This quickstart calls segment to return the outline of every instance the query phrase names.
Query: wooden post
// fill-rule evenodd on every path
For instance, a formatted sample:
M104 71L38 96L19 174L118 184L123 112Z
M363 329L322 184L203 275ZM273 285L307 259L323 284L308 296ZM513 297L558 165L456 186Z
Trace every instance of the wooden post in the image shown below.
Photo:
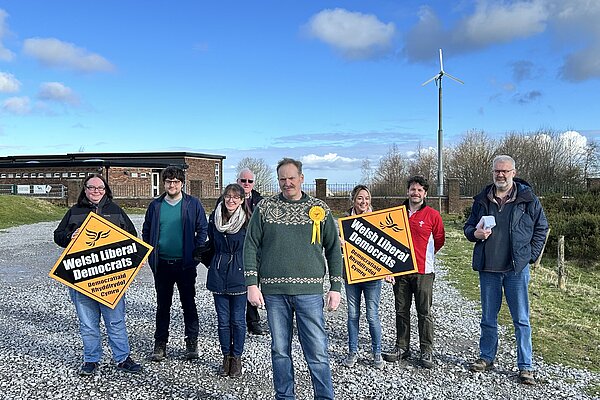
M558 266L558 285L559 289L564 290L566 286L566 273L564 255L564 235L560 235L558 241L558 260L557 258Z

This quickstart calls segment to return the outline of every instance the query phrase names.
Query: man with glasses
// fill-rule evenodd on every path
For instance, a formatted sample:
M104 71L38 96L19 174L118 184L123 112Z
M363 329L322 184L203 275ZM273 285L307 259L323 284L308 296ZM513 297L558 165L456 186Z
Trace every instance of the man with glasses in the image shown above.
M184 171L180 168L171 166L166 168L161 172L165 193L151 202L146 212L142 233L143 240L155 247L148 260L153 273L157 295L156 327L154 336L155 342L151 361L162 361L166 356L166 347L169 335L170 311L175 283L178 289L184 317L186 351L185 356L188 360L198 358L197 341L199 328L198 315L195 302L195 287L197 272L197 263L194 259L194 250L205 245L208 226L204 208L198 199L182 191L185 179Z
M493 184L489 185L475 197L470 216L464 226L464 234L469 241L475 242L472 263L473 269L479 272L480 292L482 312L480 327L480 357L469 366L472 372L482 372L493 369L498 345L498 335L497 320L501 306L503 292L513 320L517 349L518 378L521 383L530 385L535 384L532 362L532 352L531 329L529 318L528 286L530 277L529 264L534 262L541 254L548 229L548 223L540 202L526 182L516 177L515 160L506 154L495 157L492 164Z

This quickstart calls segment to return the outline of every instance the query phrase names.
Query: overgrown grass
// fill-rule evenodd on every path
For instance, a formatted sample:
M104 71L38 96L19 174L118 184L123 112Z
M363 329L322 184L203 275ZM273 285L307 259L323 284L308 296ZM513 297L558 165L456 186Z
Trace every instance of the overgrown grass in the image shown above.
M46 201L22 196L6 195L0 195L0 228L5 228L20 225L46 221L52 221L61 219L66 212L66 208L54 205Z
M587 267L585 270L574 263L567 263L568 277L566 290L561 290L557 287L556 260L546 256L539 267L531 272L530 301L534 351L543 357L546 362L563 364L593 371L600 372L600 269ZM445 218L447 235L446 244L439 256L449 270L449 279L461 292L467 298L479 301L478 274L470 268L473 245L464 238L462 231L462 221L455 218ZM512 333L512 321L505 301L500 316L500 323L509 326Z

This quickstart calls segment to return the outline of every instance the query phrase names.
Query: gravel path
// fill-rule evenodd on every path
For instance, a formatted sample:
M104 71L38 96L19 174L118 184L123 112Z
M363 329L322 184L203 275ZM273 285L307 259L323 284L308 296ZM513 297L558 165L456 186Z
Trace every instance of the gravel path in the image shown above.
M79 377L76 372L82 358L82 349L75 312L64 286L48 277L48 272L62 251L51 240L57 222L23 226L0 231L0 399L273 399L269 337L249 336L246 341L243 378L237 380L217 377L216 372L221 360L218 344L215 313L211 294L205 290L203 278L199 279L197 301L200 319L199 360L188 362L183 359L183 319L176 300L172 311L171 336L167 360L161 363L147 361L153 345L155 297L151 272L145 266L127 292L127 321L133 358L142 363L144 370L140 375L125 374L116 369L106 342L104 359L99 372L92 377ZM339 399L600 399L599 394L586 394L585 389L588 385L600 386L600 374L545 363L538 357L534 358L539 384L533 387L519 385L516 378L514 342L511 329L503 331L496 371L475 375L467 370L467 363L478 355L477 346L479 328L478 304L464 299L446 282L444 267L439 266L435 284L434 309L436 320L436 367L432 370L420 368L415 359L405 363L387 364L381 372L370 365L370 340L363 315L359 340L361 361L351 370L340 364L346 352L346 313L344 300L339 311L326 313L335 391ZM390 285L384 285L381 303L384 350L394 343L393 295ZM294 340L297 399L311 399L313 391L298 341ZM140 227L142 216L134 216L134 222ZM413 350L418 350L414 341L418 336L413 328Z

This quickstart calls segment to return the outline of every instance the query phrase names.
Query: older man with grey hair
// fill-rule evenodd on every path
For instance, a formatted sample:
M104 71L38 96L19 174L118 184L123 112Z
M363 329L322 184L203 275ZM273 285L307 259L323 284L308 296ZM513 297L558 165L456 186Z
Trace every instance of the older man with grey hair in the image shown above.
M516 166L513 158L506 155L500 155L494 158L492 165L493 183L484 188L481 193L475 196L470 216L464 226L464 234L468 240L475 243L473 254L472 266L479 274L482 314L480 326L480 356L469 368L474 372L483 372L493 368L498 346L498 332L497 321L502 302L503 292L513 320L517 349L518 378L521 383L530 385L535 384L532 361L532 346L528 289L530 277L529 264L534 262L541 254L548 229L548 223L539 199L534 195L530 186L523 180L516 178Z

